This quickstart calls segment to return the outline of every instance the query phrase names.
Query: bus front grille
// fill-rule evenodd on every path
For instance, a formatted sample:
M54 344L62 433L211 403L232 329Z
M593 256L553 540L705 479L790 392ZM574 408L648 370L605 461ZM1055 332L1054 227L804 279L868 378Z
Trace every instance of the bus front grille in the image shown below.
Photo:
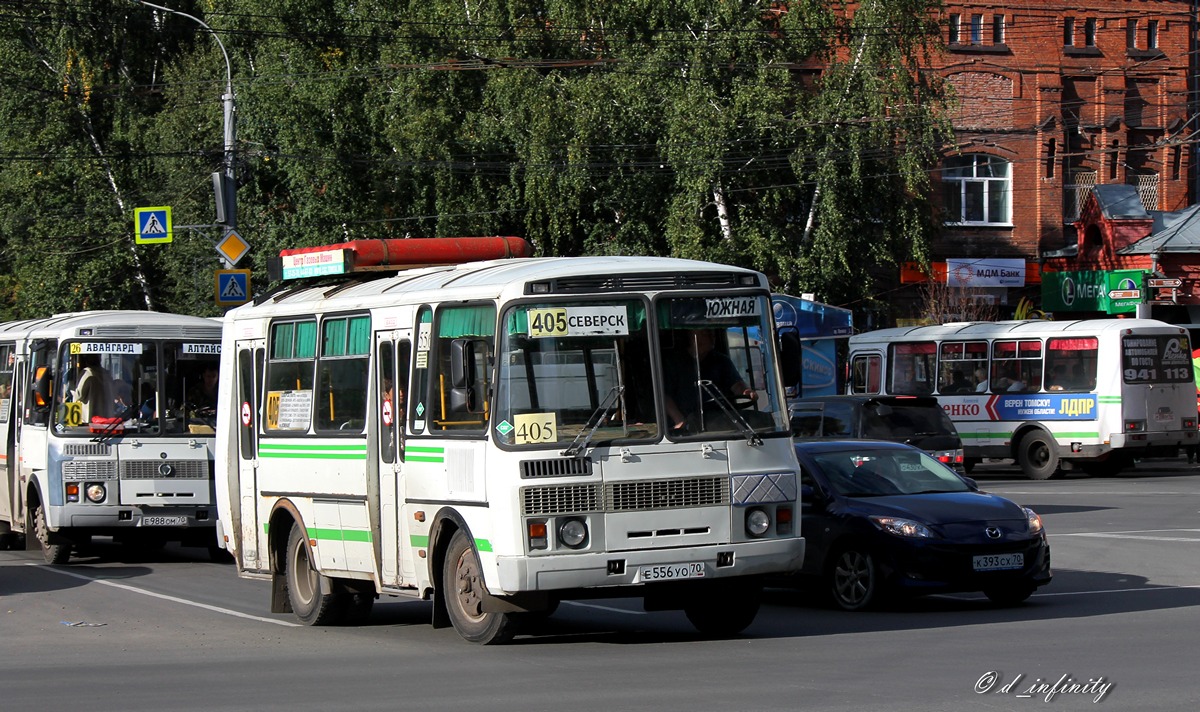
M604 510L610 512L639 511L728 505L730 501L729 479L724 476L607 483L604 489Z
M67 482L98 481L108 481L117 479L117 464L115 460L74 460L62 462L62 472L63 480Z
M208 479L210 467L208 460L126 460L121 462L121 479L128 480L173 479Z
M523 509L524 515L551 515L565 513L593 512L599 509L600 499L597 485L593 484L532 487L522 489Z

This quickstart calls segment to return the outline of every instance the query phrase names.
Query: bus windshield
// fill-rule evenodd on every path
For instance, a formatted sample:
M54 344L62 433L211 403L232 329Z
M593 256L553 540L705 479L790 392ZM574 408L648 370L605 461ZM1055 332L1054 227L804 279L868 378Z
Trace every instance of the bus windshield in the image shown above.
M145 435L191 434L210 435L214 434L217 378L220 348L217 343L137 341L108 342L69 341L64 343L57 372L60 379L53 392L59 394L55 417L55 431L64 435L94 436L134 432Z
M622 301L527 304L510 309L504 317L498 353L498 394L494 429L502 443L513 445L566 445L591 430L592 441L653 439L659 436L650 367L647 309L639 300Z
M773 334L767 297L747 295L719 297L672 297L657 301L657 311L666 415L672 437L710 437L715 434L723 435L773 433L787 430L787 421L775 382L775 364L765 335Z
M738 437L786 431L786 419L775 383L771 352L761 335L770 333L767 297L747 296L717 299L695 297L662 299L657 305L658 353L653 352L650 336L651 323L644 302L633 300L558 302L519 305L505 313L499 348L497 398L494 429L506 445L568 445L579 440L602 442L657 439L661 414L667 423L672 437ZM655 384L653 363L657 361L663 375L661 383Z

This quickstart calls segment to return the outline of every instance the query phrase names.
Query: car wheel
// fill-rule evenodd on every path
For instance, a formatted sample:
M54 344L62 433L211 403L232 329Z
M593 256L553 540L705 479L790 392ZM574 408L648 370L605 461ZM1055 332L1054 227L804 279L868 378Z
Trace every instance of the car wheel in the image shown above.
M878 565L872 553L855 548L847 548L838 553L834 559L828 575L829 593L834 604L845 611L854 611L867 609L877 605L882 597L882 585Z
M1017 461L1025 475L1031 480L1046 480L1055 475L1059 470L1059 458L1054 440L1047 434L1039 431L1031 433L1022 438L1018 446Z
M986 597L994 603L1001 606L1014 606L1022 603L1028 599L1034 591L1034 587L1027 584L1016 584L1014 585L999 586L987 588L983 591Z

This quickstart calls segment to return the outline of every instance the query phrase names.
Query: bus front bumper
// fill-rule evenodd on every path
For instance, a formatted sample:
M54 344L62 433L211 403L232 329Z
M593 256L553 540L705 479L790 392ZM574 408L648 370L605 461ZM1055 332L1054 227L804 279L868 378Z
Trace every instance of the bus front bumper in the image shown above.
M761 574L784 573L798 569L802 563L805 550L804 538L787 538L696 547L518 557L497 557L501 590L492 592L501 595L529 591L544 591L601 587L634 586L667 580L704 580Z

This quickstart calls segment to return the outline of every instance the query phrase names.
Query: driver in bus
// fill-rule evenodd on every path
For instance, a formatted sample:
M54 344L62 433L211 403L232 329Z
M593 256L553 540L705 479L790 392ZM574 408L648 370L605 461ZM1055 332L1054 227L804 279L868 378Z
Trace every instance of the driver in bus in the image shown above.
M666 408L672 429L678 430L686 425L689 417L698 414L701 404L711 403L711 397L699 394L697 380L709 380L718 391L728 398L747 398L752 402L757 402L757 394L743 379L728 355L714 348L716 339L713 329L704 329L687 333L685 353L667 364L666 383Z

